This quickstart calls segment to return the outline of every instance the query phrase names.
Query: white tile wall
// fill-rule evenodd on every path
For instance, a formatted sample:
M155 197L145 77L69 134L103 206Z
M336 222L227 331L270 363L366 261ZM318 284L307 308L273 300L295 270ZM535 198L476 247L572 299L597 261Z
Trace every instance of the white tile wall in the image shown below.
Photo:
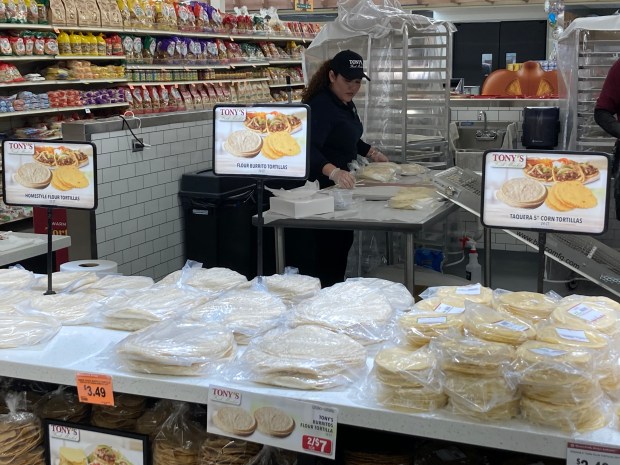
M483 110L487 112L487 117L489 121L496 121L519 122L518 140L519 146L521 149L521 135L522 109L518 108L502 109L495 106L494 107L477 105L477 106L460 107L451 109L451 115L452 121L476 121L478 111ZM501 250L536 252L533 248L526 246L522 242L502 231L492 231L492 249ZM606 233L595 238L613 248L620 249L620 221L615 219L615 204L612 196L610 206L609 227ZM464 211L459 217L459 230L466 232L468 236L473 237L480 235L482 231L482 226L477 218L473 215ZM480 249L484 247L481 239L477 245Z
M186 172L193 172L207 169L211 166L212 121L167 125L134 130L137 136L143 138L145 143L152 145L143 152L132 153L130 149L131 134L127 130L93 135L92 140L98 146L99 207L96 211L96 231L98 258L117 261L121 273L149 276L158 279L183 266L183 233L184 227L180 202L178 197L181 175Z

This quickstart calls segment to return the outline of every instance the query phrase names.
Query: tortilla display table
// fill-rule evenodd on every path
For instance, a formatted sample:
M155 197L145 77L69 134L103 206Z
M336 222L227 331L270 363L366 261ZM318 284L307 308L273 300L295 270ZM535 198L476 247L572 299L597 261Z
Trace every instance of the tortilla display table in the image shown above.
M220 378L199 376L173 376L140 374L122 370L112 354L111 346L127 336L128 332L83 326L64 326L53 339L38 349L3 349L0 353L0 376L12 377L75 386L77 373L88 372L112 376L115 392L132 394L202 403L207 403L208 386L214 384L286 399L295 399L320 403L338 408L338 423L462 443L523 452L551 457L566 457L567 443L573 438L569 434L553 429L535 426L520 420L493 422L472 421L444 410L426 414L414 414L392 411L387 409L367 406L355 399L355 387L323 391L306 391L264 386L251 383L234 383ZM578 441L597 443L616 447L620 446L620 432L609 427L577 435ZM368 360L369 367L372 363L372 355ZM75 347L81 350L76 354Z
M284 228L330 229L345 230L399 232L404 234L406 240L405 261L405 277L404 283L409 291L414 295L414 247L416 235L428 227L444 219L459 208L455 205L450 203L443 203L433 210L398 210L386 208L384 202L377 202L362 200L352 209L301 218L293 218L267 211L264 216L264 222L265 226L274 228L276 247L276 270L280 273L284 272L285 264Z
M47 253L47 234L15 233L6 233L8 239L0 241L0 266L4 266ZM68 236L54 235L52 239L52 250L55 251L69 247L72 239Z

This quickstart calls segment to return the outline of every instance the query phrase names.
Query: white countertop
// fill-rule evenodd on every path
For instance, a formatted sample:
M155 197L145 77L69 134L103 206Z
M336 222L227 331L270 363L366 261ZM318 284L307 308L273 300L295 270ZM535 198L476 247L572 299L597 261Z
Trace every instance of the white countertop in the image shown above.
M47 254L47 235L43 234L23 233L11 232L10 235L25 240L17 242L16 247L4 249L0 248L0 266L15 263L32 257ZM68 247L72 244L70 236L52 235L52 250L54 251Z
M327 404L339 408L339 423L418 436L546 456L565 458L568 441L572 439L620 447L620 431L607 428L573 437L557 430L533 426L519 420L496 423L474 421L442 411L426 414L410 414L391 411L386 409L362 405L356 400L354 387L344 390L318 391L302 391L263 386L256 384L242 384L212 377L183 377L136 374L122 370L112 356L114 344L124 338L128 333L111 330L81 326L68 326L62 328L55 338L40 348L14 349L0 350L0 375L75 386L75 376L79 371L112 375L114 391L160 398L166 398L206 404L208 392L207 387L212 383L275 396L282 396Z

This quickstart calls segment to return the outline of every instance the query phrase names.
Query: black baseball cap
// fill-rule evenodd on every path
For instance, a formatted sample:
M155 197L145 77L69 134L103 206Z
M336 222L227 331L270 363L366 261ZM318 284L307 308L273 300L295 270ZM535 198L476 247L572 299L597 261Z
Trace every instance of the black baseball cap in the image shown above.
M345 50L336 54L331 60L330 69L337 73L342 75L347 79L351 80L365 78L370 82L370 78L363 72L363 60L362 56L350 50Z

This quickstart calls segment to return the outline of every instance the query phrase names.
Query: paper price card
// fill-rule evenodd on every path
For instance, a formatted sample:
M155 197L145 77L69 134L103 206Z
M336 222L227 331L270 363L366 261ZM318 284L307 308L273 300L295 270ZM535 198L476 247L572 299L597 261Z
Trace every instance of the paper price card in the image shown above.
M620 465L620 448L616 447L608 447L603 445L582 443L569 442L567 448L567 457L566 461L567 465Z
M211 385L209 389L208 402L208 415L207 432L243 439L258 443L333 459L335 458L338 410L332 407L291 399L248 392L233 388Z
M79 402L109 406L114 406L114 397L112 385L112 380L111 376L107 375L84 373L78 373L76 376L76 383L78 392Z

